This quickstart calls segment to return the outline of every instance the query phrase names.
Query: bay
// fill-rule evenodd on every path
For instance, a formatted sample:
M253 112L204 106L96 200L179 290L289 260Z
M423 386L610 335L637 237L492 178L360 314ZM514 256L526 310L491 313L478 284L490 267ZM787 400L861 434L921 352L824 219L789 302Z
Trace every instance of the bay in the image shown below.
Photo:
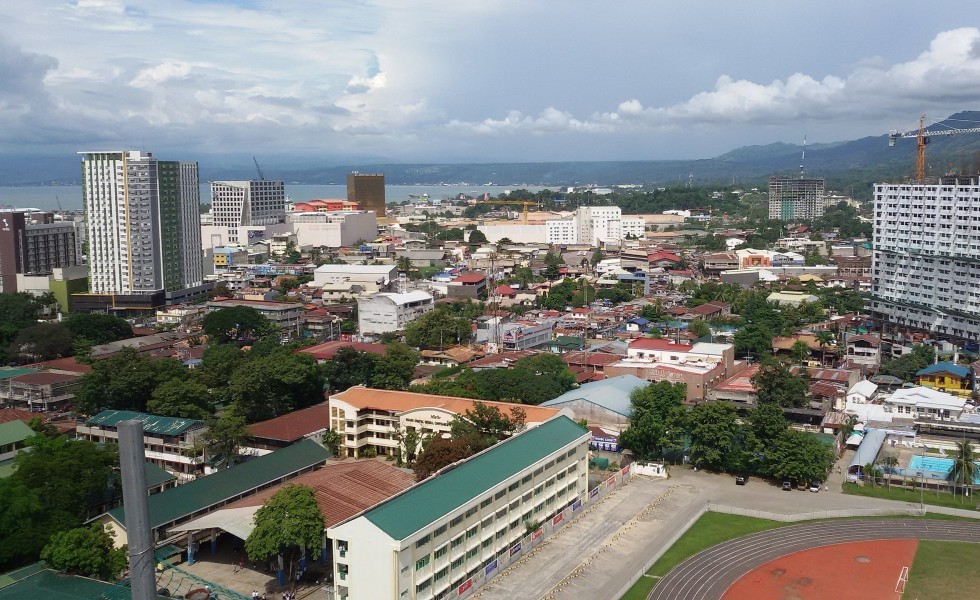
M60 205L62 210L82 210L82 197L81 186L31 186L29 187L0 187L0 208L36 208L44 210L58 210ZM449 184L445 185L386 186L386 200L389 204L412 200L411 196L421 196L428 195L429 200L440 200L454 197L460 193L470 196L478 196L488 193L491 197L495 197L509 190L522 189L537 191L545 189L541 186L519 185L509 186L485 185ZM292 201L297 202L315 199L346 199L346 185L307 185L286 183L285 187L287 195ZM210 186L206 183L201 185L201 202L207 204L210 200Z

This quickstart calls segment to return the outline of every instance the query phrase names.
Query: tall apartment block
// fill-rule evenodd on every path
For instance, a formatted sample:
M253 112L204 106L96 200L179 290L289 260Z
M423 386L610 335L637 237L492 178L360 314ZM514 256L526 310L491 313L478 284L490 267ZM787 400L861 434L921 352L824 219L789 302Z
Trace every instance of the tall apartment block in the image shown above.
M597 246L606 242L619 242L626 239L639 239L645 237L645 221L640 217L623 217L621 208L614 206L587 206L578 208L572 218L560 219L550 219L546 221L546 239L549 244L587 244Z
M54 269L68 267L81 264L81 253L78 232L72 222L55 222L51 213L42 213L19 211L0 211L0 292L8 293L18 292L17 275L42 275L51 274Z
M823 216L825 204L825 182L823 178L797 178L777 176L771 176L769 183L769 219L788 221L814 219Z
M874 244L872 268L872 295L869 304L873 317L897 328L929 331L938 337L962 341L977 341L980 337L980 238L980 181L975 177L943 177L930 182L891 184L875 184Z
M202 286L203 268L200 234L200 210L198 166L196 162L161 161L144 151L112 151L108 152L81 152L83 192L88 238L89 287L91 295L106 296L152 297L142 304L135 300L131 308L146 308L160 304L164 294L171 296L182 290ZM119 306L110 299L111 306Z
M378 218L385 217L385 187L383 174L362 174L354 172L347 175L347 201L357 203L360 209L366 211L374 211Z
M259 180L247 181L219 181L211 182L211 210L215 226L227 229L227 242L235 244L248 241L239 239L239 228L245 226L259 226L284 223L286 215L286 195L283 181Z

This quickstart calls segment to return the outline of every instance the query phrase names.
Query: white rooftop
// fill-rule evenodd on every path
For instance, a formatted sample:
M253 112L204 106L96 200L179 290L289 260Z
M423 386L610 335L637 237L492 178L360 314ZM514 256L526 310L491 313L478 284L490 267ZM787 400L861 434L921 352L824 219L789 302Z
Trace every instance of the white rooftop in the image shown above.
M325 264L316 268L315 272L328 274L333 273L360 273L387 274L396 269L396 265L361 265L339 264Z
M877 385L867 380L862 380L853 385L847 393L848 395L855 394L859 394L869 399L878 389Z
M721 356L728 349L733 348L733 344L697 342L693 345L690 351L693 354L701 354Z
M379 293L378 296L384 296L391 299L395 304L406 304L421 301L431 301L434 297L430 294L423 291L410 291L412 292L398 293Z
M947 393L925 387L900 388L893 393L883 401L892 404L907 404L919 407L948 410L962 410L966 403L966 399Z

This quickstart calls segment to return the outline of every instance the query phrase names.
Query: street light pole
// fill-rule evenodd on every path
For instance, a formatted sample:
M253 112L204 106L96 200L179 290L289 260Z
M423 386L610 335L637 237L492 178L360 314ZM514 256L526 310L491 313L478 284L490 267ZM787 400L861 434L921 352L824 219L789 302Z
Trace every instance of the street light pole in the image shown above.
M917 474L920 479L920 511L924 512L924 475L923 471L918 471Z

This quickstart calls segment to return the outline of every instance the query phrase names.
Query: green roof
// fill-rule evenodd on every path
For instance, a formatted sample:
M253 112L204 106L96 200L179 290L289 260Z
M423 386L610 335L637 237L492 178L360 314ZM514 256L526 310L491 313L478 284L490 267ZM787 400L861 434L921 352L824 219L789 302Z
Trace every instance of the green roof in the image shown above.
M15 443L21 442L36 434L25 422L15 420L5 423L0 423L0 447Z
M428 479L366 513L365 517L395 540L402 540L445 515L463 506L533 464L572 442L590 433L566 416L558 416L520 434L502 442L467 460L455 468L433 478Z
M0 380L6 379L22 375L39 372L37 369L25 368L20 368L14 367L12 368L0 368Z
M150 488L175 480L176 476L162 468L151 462L148 461L144 463L145 467L145 472L147 487Z
M249 461L150 496L148 497L151 527L155 529L196 512L240 496L299 471L326 461L329 455L328 451L314 441L308 439L298 443ZM112 509L108 514L125 528L125 506Z
M131 598L132 592L130 588L83 577L60 574L46 567L44 563L38 563L0 576L0 600L31 598L43 598L47 600L58 600Z
M203 421L192 419L177 418L160 416L131 411L119 410L106 410L87 420L86 423L103 427L115 427L120 422L126 420L138 420L143 422L144 433L171 436L177 436L194 427L203 425Z

